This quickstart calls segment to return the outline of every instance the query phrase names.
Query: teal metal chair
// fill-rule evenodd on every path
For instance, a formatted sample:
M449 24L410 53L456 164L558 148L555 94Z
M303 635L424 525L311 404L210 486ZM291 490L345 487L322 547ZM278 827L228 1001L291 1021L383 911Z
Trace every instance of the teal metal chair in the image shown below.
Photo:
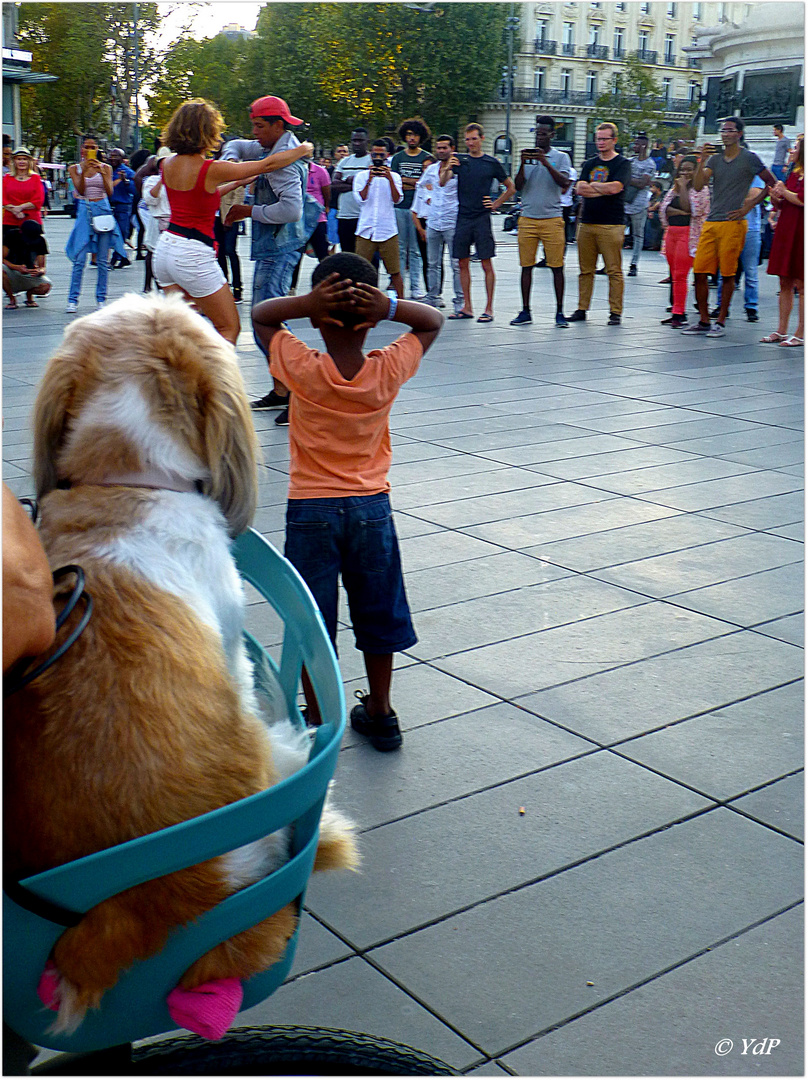
M268 667L278 681L290 715L302 723L296 702L302 664L306 664L324 723L317 729L309 761L302 770L266 791L194 819L24 879L4 892L4 1020L13 1031L36 1045L80 1054L132 1042L175 1029L164 1000L190 965L217 944L258 923L294 900L302 907L318 841L318 826L327 787L333 774L345 725L345 699L337 661L323 622L309 590L293 567L258 533L250 529L236 540L233 551L241 575L269 601L284 623L284 632L280 663L276 664L249 633L244 635L257 672L257 690ZM266 878L229 897L195 922L173 931L162 953L134 965L104 997L99 1011L91 1011L74 1035L47 1034L55 1014L43 1008L35 991L50 951L67 926L77 922L83 913L110 896L148 880L191 866L253 841L290 824L294 826L290 861ZM244 1010L268 997L285 980L293 961L297 937L295 933L278 963L244 984Z

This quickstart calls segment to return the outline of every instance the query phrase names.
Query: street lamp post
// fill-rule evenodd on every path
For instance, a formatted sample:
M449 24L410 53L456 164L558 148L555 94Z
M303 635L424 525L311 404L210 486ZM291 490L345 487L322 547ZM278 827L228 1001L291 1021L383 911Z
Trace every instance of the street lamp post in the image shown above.
M511 108L513 93L514 70L513 65L514 33L518 27L520 20L514 13L514 3L511 2L509 16L506 23L506 27L508 34L508 61L506 75L506 125L507 169L509 174L511 170L512 150L512 142L510 132Z
M139 114L139 49L138 26L139 4L134 2L133 6L134 12L133 24L134 28L134 87L135 109L134 144L134 150L140 149Z

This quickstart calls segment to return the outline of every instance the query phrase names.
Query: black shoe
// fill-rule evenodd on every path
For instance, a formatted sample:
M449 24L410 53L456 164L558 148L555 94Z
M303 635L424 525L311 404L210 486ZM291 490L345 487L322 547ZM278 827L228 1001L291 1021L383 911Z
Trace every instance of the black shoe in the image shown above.
M626 276L633 277L637 276L637 265L632 263L629 268L628 275Z
M243 299L242 296L242 290L240 287L232 289L234 301L237 304L241 304Z
M684 315L673 315L670 320L670 324L672 328L677 329L681 329L687 325L687 321Z
M585 310L578 309L571 314L571 315L567 317L568 322L577 322L586 320L587 314Z
M746 313L747 321L753 323L759 321L759 317L757 311L751 308L746 308Z
M606 270L605 266L595 271L596 275L605 275L607 271Z
M275 419L275 425L280 427L289 426L289 409L288 406L280 411Z
M716 306L713 310L709 312L710 319L715 319L719 316L720 312L720 307Z
M621 317L619 314L611 313L608 320L607 325L610 326L617 326L621 325Z
M546 268L547 266L547 262L546 258L543 258L543 259L535 264L536 269L537 268Z
M288 407L288 397L281 396L273 389L267 394L260 398L250 402L250 408L254 411L264 411L278 408L281 409Z
M530 312L524 309L512 320L511 319L510 325L517 326L532 323L532 318Z
M402 736L399 725L397 715L394 710L386 717L370 717L367 711L367 703L370 695L362 695L361 691L356 691L356 696L361 702L352 708L350 715L351 727L360 734L368 738L374 748L380 751L391 751L399 748L402 743Z
M125 268L131 266L131 262L128 258L124 258L117 263L117 268Z

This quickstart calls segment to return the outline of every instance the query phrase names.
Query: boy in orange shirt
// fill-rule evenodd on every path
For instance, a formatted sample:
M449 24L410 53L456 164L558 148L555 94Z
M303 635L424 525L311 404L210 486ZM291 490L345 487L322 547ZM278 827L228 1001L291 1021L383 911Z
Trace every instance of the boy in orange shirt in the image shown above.
M350 252L327 257L312 274L313 291L305 296L272 298L257 305L251 314L255 333L270 358L270 374L293 393L290 420L290 483L287 510L285 554L312 590L332 640L336 646L339 573L347 592L356 645L364 657L370 690L351 711L351 726L379 750L396 750L403 742L397 716L390 703L393 654L412 647L417 641L409 612L388 493L391 456L388 416L401 385L414 375L423 356L444 324L441 312L420 303L391 299L377 288L377 272L367 260ZM367 331L385 318L406 324L411 330L384 348L362 353ZM285 320L307 317L321 333L327 352L319 352L305 345L282 325ZM317 707L304 670L304 682L311 724L320 722Z

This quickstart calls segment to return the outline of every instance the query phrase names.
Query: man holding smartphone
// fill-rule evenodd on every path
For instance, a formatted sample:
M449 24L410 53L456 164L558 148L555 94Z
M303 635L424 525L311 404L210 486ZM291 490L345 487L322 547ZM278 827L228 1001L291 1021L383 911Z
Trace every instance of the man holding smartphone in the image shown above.
M353 193L360 206L359 216L356 228L355 253L371 261L377 250L399 299L404 299L403 279L400 270L399 233L395 210L403 198L402 178L399 173L391 171L387 164L387 146L383 139L376 139L370 148L371 168L358 171L353 180Z
M553 116L536 116L535 147L522 150L520 168L514 181L516 189L521 192L522 209L518 225L518 240L521 275L522 310L510 323L517 326L531 323L530 298L533 270L540 240L544 247L546 265L552 269L556 302L555 326L565 329L569 325L563 314L564 280L565 227L561 197L570 185L571 161L566 153L551 148L551 141L556 128Z

